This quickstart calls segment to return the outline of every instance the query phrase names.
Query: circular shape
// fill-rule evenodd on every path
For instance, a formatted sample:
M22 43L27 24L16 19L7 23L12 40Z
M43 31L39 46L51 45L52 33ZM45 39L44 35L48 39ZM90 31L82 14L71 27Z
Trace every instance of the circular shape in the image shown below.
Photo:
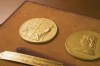
M80 31L76 32L69 36L66 41L65 46L68 52L73 56L79 58L83 60L92 60L100 58L100 34L95 32L89 31Z
M35 19L31 19L27 21L23 24L22 25L20 28L19 33L22 38L27 41L37 43L41 43L46 42L54 38L57 32L57 27L55 23L51 20L44 18L33 18Z

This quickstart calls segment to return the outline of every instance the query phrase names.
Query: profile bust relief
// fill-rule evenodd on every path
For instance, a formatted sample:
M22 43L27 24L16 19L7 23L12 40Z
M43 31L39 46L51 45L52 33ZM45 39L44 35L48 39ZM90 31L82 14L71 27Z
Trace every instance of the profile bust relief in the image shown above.
M81 49L77 51L79 51L83 53L94 56L95 54L96 44L97 40L96 36L87 34L85 34L85 36L84 34L80 40Z

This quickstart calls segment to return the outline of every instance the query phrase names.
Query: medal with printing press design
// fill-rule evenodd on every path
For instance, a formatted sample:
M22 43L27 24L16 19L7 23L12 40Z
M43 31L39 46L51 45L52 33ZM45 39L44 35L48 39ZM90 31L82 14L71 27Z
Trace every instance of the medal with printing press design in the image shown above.
M57 32L57 26L56 25L52 20L44 18L33 18L35 19L31 19L27 21L23 24L22 25L20 28L19 32L21 37L25 40L30 42L37 43L41 43L49 41L54 38Z

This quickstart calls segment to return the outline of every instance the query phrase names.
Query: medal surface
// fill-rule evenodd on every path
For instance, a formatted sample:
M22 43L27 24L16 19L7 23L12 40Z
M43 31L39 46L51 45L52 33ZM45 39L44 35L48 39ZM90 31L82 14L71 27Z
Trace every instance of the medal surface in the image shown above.
M55 37L57 33L57 27L55 23L51 20L44 18L33 18L35 19L31 19L27 21L23 24L22 25L20 28L19 33L22 38L27 41L35 43L41 43L49 41Z
M69 36L66 41L65 46L67 50L70 54L71 55L78 58L85 60L92 60L100 58L100 34L95 32L89 31L79 31L77 32L76 32Z

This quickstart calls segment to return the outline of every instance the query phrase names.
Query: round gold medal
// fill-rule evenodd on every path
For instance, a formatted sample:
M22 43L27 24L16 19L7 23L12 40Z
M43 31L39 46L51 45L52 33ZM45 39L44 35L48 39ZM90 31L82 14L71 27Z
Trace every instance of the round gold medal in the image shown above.
M46 42L54 38L57 32L57 27L55 23L51 20L44 18L35 18L31 19L27 21L23 24L22 25L20 28L19 33L22 38L27 41L37 43L41 43Z
M95 32L89 31L79 31L77 32L76 32L69 36L66 41L65 46L67 50L70 54L71 55L78 58L85 60L92 60L100 58L100 34Z

